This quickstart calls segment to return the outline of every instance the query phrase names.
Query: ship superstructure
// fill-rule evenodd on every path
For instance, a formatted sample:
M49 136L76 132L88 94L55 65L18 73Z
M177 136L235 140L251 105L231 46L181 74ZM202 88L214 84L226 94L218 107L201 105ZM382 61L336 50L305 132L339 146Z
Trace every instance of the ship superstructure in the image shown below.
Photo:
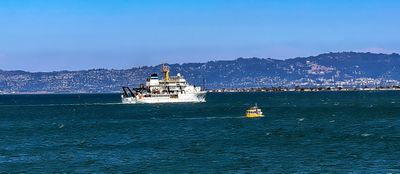
M121 87L123 88L122 103L163 103L186 102L205 102L206 91L202 90L201 87L198 87L188 84L184 77L178 73L176 76L170 76L169 74L170 70L168 66L162 64L162 73L164 74L164 78L160 79L156 73L152 74L151 76L146 79L146 83L141 85L137 88Z

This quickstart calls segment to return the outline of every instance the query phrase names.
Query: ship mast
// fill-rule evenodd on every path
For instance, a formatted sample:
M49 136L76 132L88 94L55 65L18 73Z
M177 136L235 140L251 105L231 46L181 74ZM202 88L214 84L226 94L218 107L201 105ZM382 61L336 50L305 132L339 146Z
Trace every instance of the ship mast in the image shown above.
M164 74L166 82L167 81L169 80L169 73L170 69L169 66L162 64L162 71Z

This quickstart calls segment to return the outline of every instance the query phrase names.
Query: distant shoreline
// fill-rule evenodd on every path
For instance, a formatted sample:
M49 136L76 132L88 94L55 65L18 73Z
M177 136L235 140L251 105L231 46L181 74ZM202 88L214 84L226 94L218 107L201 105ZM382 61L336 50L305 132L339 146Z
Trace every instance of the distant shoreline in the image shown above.
M313 56L281 60L265 58L239 58L232 60L218 60L201 63L168 64L172 74L180 73L192 84L208 87L212 92L221 90L229 92L236 91L325 91L329 89L318 89L332 87L336 88L341 87L346 88L339 90L362 90L366 86L366 90L386 90L379 87L387 87L400 86L400 54L383 54L348 52L338 52L334 53L326 53ZM152 66L133 67L129 69L95 69L76 71L35 72L15 71L0 71L0 94L31 94L74 93L99 93L120 92L122 86L139 86L150 74L157 73L161 76L160 70L162 64ZM248 87L254 87L262 89L253 89ZM372 89L376 87L380 89Z
M305 87L285 88L280 87L260 88L240 88L222 89L208 90L208 92L212 92L216 93L223 92L311 92L332 91L395 91L400 90L400 86L382 86L378 87L356 87L352 88L346 87Z
M350 91L400 91L400 86L388 86L384 87L382 86L380 87L367 87L359 88L361 87L356 88L342 87L299 87L291 88L275 87L265 88L267 87L257 88L233 88L213 89L207 90L207 92L214 93L223 93L246 92L312 92L335 91L339 92ZM42 95L61 94L59 95L66 94L84 94L82 95L89 94L117 94L122 93L118 91L108 92L95 93L87 92L49 92L45 91L19 92L0 92L0 95Z

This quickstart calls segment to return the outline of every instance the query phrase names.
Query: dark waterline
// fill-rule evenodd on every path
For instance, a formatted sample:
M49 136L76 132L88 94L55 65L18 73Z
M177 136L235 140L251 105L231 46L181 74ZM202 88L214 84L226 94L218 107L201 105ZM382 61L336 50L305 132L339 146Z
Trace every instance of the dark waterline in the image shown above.
M400 91L373 91L371 92L318 92L244 93L212 93L208 94L206 103L188 104L125 105L120 103L120 94L26 95L0 95L0 172L13 173L50 173L77 172L100 173L135 173L139 172L152 173L219 172L239 173L250 172L291 173L295 172L304 173L316 172L321 173L400 173ZM244 110L255 103L263 109L266 117L259 119L247 119L243 117Z

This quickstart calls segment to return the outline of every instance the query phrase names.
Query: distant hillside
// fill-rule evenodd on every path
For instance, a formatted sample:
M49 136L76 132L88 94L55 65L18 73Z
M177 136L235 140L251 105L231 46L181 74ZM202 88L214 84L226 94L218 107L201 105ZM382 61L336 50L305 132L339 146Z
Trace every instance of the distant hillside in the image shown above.
M171 74L181 73L191 84L202 85L203 79L206 79L206 87L210 89L223 88L253 87L304 86L367 86L390 85L399 85L400 77L400 55L396 54L381 54L346 52L340 53L329 53L316 56L295 58L283 60L255 58L239 58L235 60L227 61L212 61L205 63L196 63L170 64L171 70ZM149 66L139 67L123 70L101 69L96 69L81 71L67 71L45 72L32 73L23 71L0 71L0 92L4 93L15 92L35 92L39 91L52 92L114 92L119 91L121 86L136 86L144 82L145 78L155 72L160 73L161 64L157 66Z

